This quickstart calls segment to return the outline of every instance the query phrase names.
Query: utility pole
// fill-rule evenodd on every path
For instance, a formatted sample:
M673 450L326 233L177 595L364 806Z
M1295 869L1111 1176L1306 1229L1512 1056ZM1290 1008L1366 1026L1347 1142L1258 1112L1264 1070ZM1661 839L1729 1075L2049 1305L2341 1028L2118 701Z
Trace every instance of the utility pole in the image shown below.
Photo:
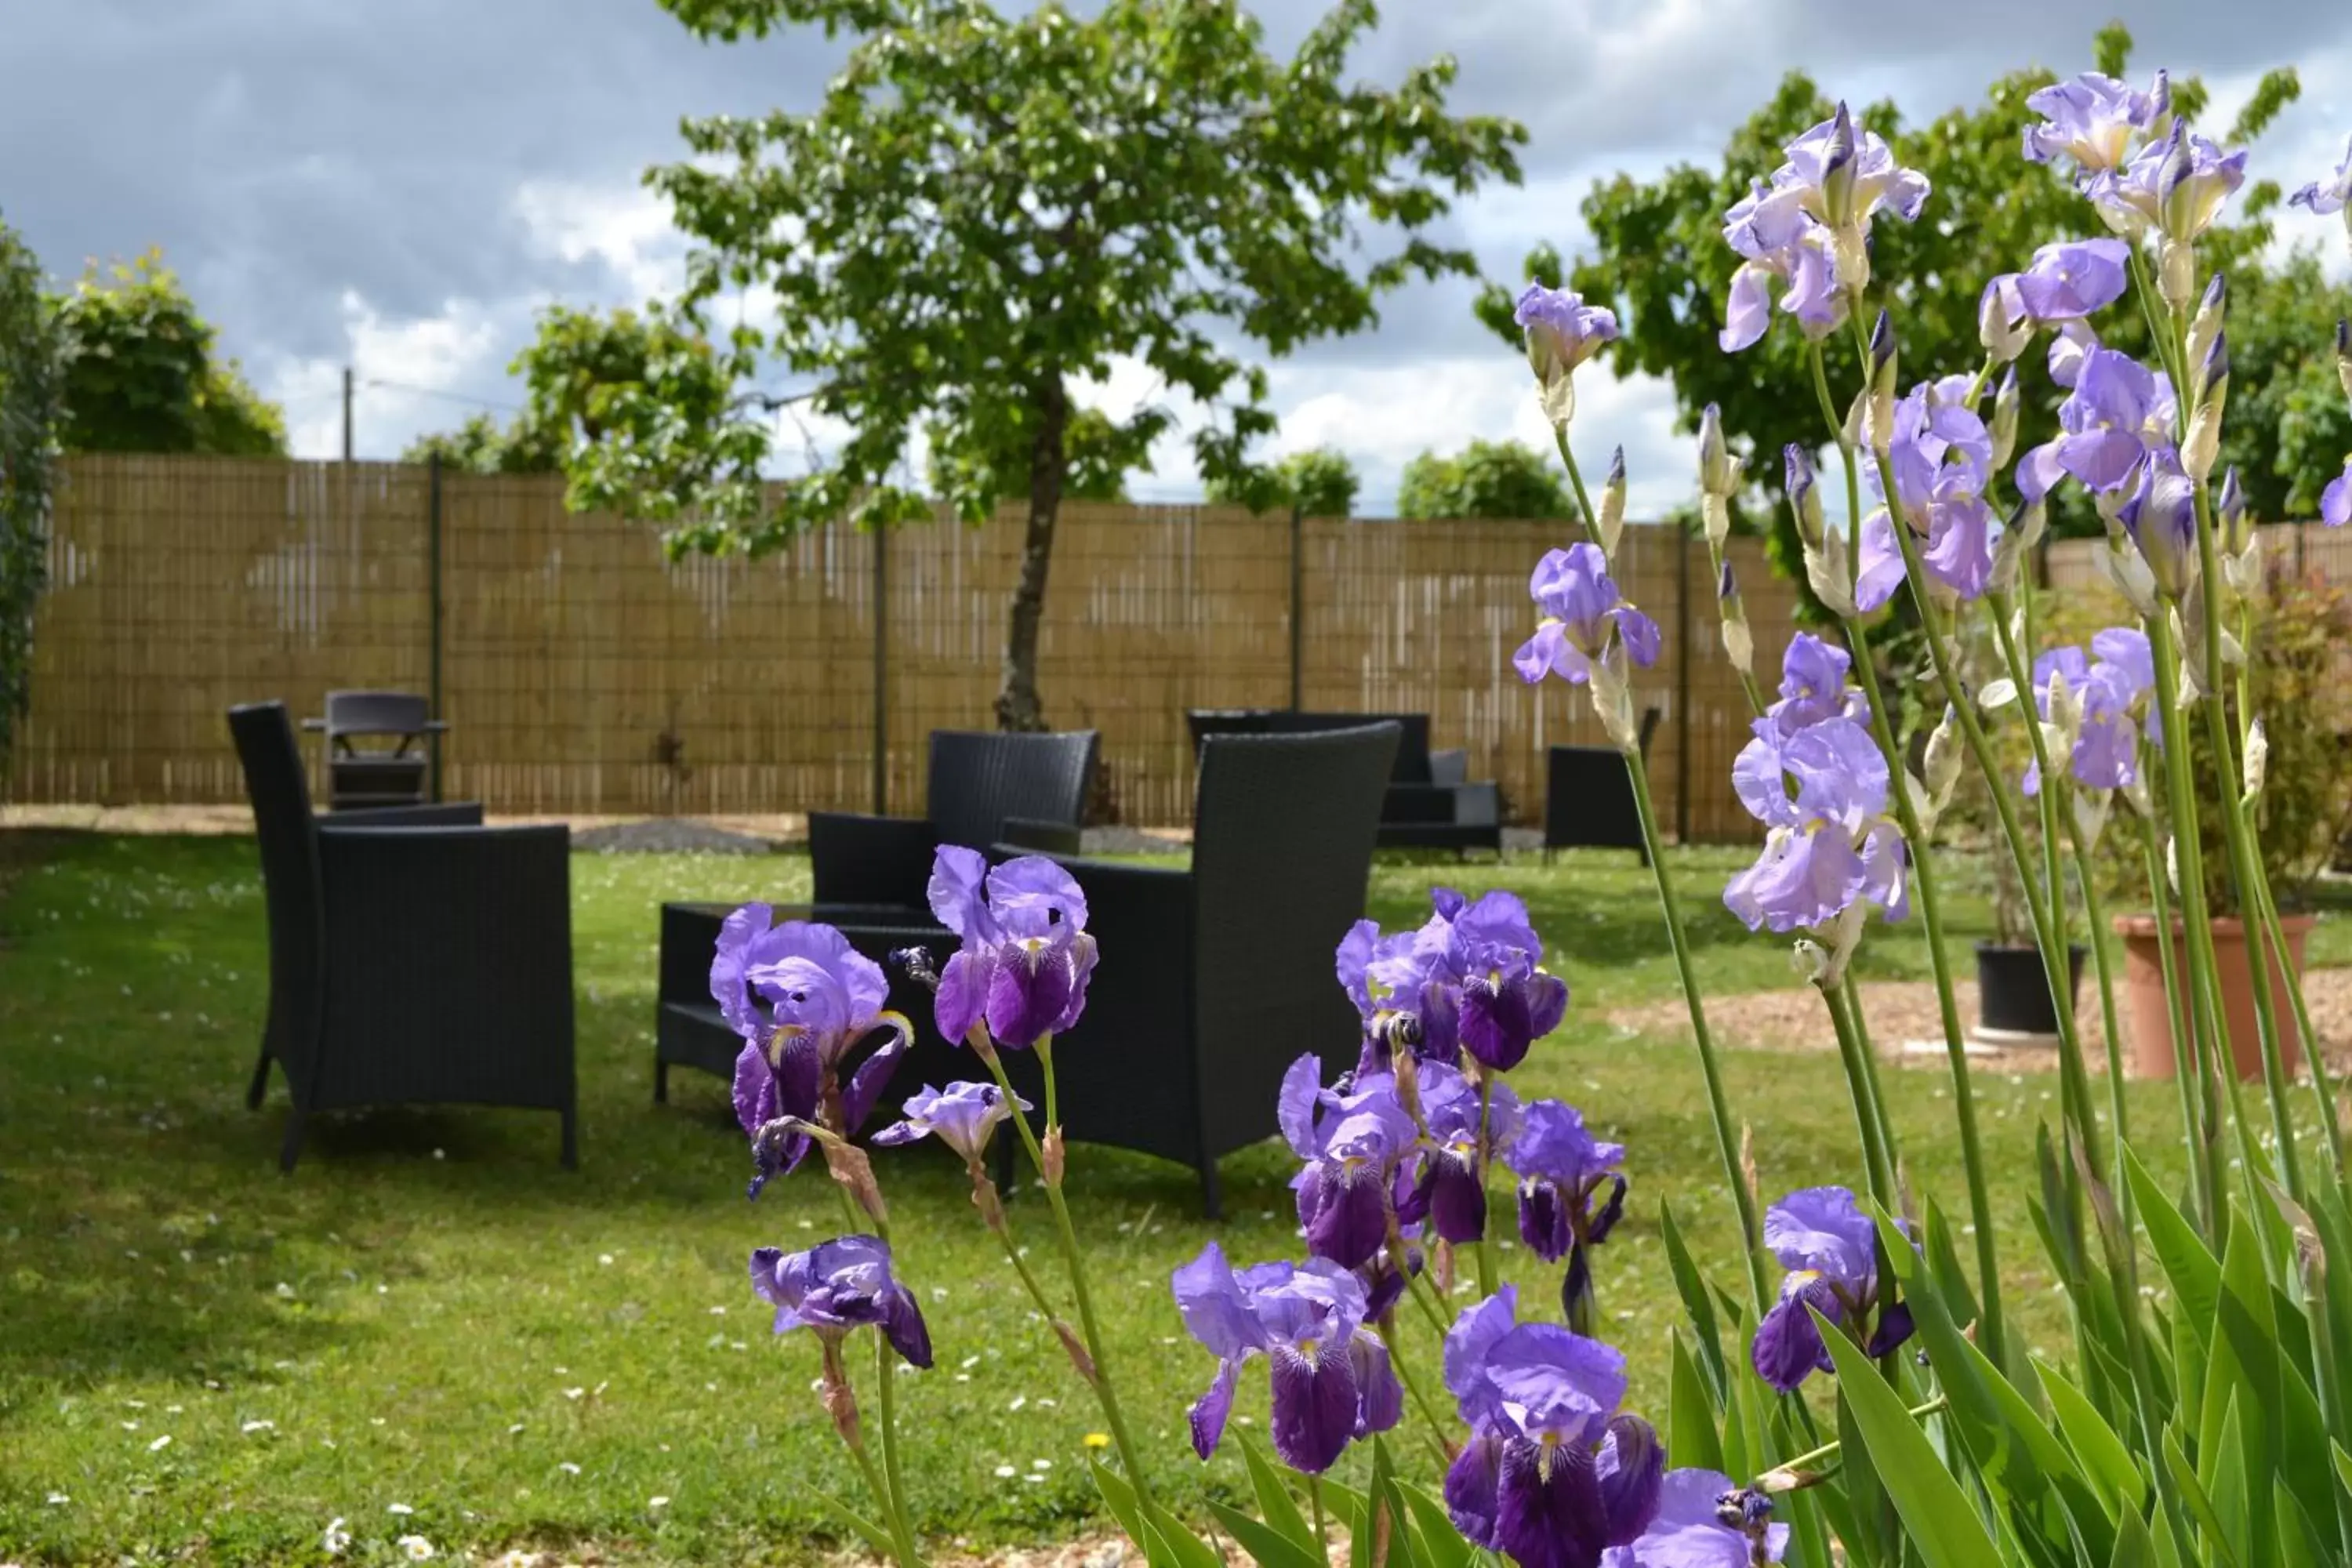
M341 389L342 393L341 459L348 464L353 459L353 425L354 374L352 367L346 365L342 371Z

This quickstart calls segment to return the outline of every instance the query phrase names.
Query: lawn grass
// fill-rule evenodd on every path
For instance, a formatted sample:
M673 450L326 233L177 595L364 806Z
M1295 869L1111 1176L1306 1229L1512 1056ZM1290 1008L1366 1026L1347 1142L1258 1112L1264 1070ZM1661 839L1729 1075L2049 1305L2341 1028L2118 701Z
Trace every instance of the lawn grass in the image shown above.
M816 1351L805 1334L773 1341L743 1279L750 1247L802 1247L837 1228L833 1192L811 1173L744 1202L745 1155L719 1079L684 1073L667 1108L649 1101L656 903L665 899L794 898L808 885L803 858L578 856L572 865L583 1163L560 1170L552 1116L477 1110L328 1116L290 1180L274 1167L285 1089L253 1115L240 1099L260 1029L266 962L262 902L250 840L0 836L0 1560L77 1562L152 1553L234 1563L315 1561L329 1521L348 1519L357 1560L386 1559L394 1535L420 1533L444 1550L571 1545L633 1563L805 1561L833 1537L816 1489L856 1490L813 1394ZM1676 994L1651 880L1626 854L1475 866L1383 861L1373 877L1374 913L1390 925L1420 919L1432 885L1509 886L1526 896L1574 991L1569 1022L1517 1075L1523 1094L1559 1093L1628 1148L1635 1197L1598 1268L1602 1311L1633 1362L1636 1402L1663 1415L1664 1336L1679 1316L1656 1233L1662 1194L1726 1284L1737 1286L1731 1207L1688 1048L1612 1030L1604 1010ZM978 1547L1076 1533L1097 1516L1083 1439L1101 1424L971 1213L961 1172L932 1147L877 1152L904 1264L931 1322L937 1370L899 1378L907 1479L925 1533ZM1286 1154L1266 1145L1227 1162L1228 1220L1201 1222L1190 1173L1147 1159L1082 1148L1072 1154L1073 1205L1102 1300L1111 1361L1162 1489L1181 1510L1244 1486L1235 1454L1201 1467L1185 1447L1183 1411L1213 1368L1182 1334L1165 1281L1213 1234L1238 1261L1296 1255ZM1858 1181L1850 1113L1834 1057L1731 1053L1726 1071L1769 1196L1804 1184ZM1979 1080L2014 1315L2044 1344L2062 1342L2063 1307L2027 1224L2034 1125L2053 1111L2053 1079L2022 1074ZM1784 943L1748 934L1720 910L1719 886L1740 855L1696 849L1674 859L1711 991L1789 984ZM1943 1073L1900 1069L1885 1080L1913 1182L1955 1209L1962 1193ZM2169 1086L2141 1085L2134 1103L2159 1170L2174 1160ZM1915 932L1874 934L1863 961L1873 977L1926 973ZM1558 1276L1509 1249L1504 1273L1548 1300ZM1042 1205L1020 1193L1012 1210L1041 1260L1050 1254ZM1984 934L1982 900L1961 894L1954 942ZM2341 957L2340 920L2322 926L2315 956ZM1242 1413L1264 1420L1263 1377L1245 1380ZM1434 1355L1419 1345L1417 1371L1434 1387Z

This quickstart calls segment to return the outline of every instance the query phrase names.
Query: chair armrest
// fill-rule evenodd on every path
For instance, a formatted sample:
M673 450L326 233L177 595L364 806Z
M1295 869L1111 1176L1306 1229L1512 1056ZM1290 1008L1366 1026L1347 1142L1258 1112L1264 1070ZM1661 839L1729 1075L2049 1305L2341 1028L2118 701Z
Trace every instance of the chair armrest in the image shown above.
M320 830L341 831L355 828L410 828L482 826L485 809L478 801L402 806L358 808L337 811L317 820Z
M1433 750L1430 754L1430 775L1432 784L1458 785L1468 783L1466 750L1459 749Z
M927 905L929 879L938 838L929 821L819 811L809 816L809 839L813 878L812 901L818 904L889 905L920 909Z
M568 828L558 826L345 827L320 835L320 867L326 939L321 1080L326 1104L407 1098L567 1107L573 1093L573 1010Z
M299 721L303 731L313 732L324 731L327 728L327 721L322 717L308 717Z
M1003 819L1000 832L1000 844L1019 847L1026 852L1076 857L1081 852L1083 845L1082 829L1075 824L1010 817Z

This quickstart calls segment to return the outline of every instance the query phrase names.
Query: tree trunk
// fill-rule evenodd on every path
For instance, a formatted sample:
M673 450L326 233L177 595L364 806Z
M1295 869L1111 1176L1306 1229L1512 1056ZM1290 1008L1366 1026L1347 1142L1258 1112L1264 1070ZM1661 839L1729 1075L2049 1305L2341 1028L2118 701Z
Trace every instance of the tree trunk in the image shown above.
M1000 731L1036 731L1047 729L1036 682L1037 647L1051 555L1066 470L1065 434L1069 412L1066 386L1056 373L1038 388L1035 400L1038 425L1031 453L1029 502L1020 576L1011 609L995 712Z

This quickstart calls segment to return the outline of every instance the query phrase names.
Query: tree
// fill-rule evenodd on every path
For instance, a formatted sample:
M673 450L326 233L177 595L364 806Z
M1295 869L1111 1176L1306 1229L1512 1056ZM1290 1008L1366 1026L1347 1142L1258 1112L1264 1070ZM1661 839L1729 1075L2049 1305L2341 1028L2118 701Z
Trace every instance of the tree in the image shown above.
M44 293L38 260L10 227L0 221L0 781L5 779L17 722L28 707L34 605L45 583L52 475L67 372L68 348L58 315Z
M1064 439L1066 475L1062 493L1065 500L1103 503L1127 503L1126 477L1147 462L1149 442L1097 408L1086 407L1072 413ZM1016 441L1009 440L991 458L987 473L979 476L979 487L999 498L1026 494L1030 453ZM953 436L942 426L932 430L930 477L934 488L944 494L972 487L970 480L954 469L950 444Z
M669 524L673 549L770 550L809 524L845 517L869 528L930 516L930 501L904 482L910 438L926 432L946 499L969 520L986 515L1008 490L1027 503L1022 564L1009 615L996 717L1013 730L1044 725L1034 661L1056 521L1072 469L1074 380L1103 378L1117 360L1136 361L1204 412L1192 442L1202 477L1260 489L1272 483L1247 453L1273 426L1265 373L1235 340L1278 357L1312 340L1373 326L1377 296L1412 278L1473 274L1471 255L1423 235L1486 176L1517 180L1517 124L1445 112L1455 66L1443 58L1411 70L1394 89L1347 81L1349 51L1378 22L1372 0L1340 0L1286 62L1264 50L1261 27L1233 0L1110 0L1083 17L1052 1L1009 18L984 0L662 0L698 36L726 41L811 24L855 40L814 111L688 121L688 160L650 173L693 246L678 320L698 323L725 291L760 287L773 298L775 326L729 331L723 356L736 388L721 405L658 374L610 405L614 427L571 463L574 499ZM760 479L783 410L803 409L845 426L848 435L807 479L777 493ZM1139 453L1175 425L1174 413L1156 404L1116 423L1118 450ZM1396 246L1360 272L1349 263L1376 239ZM793 379L787 389L760 386L769 364Z
M282 413L247 383L236 362L215 363L215 330L200 317L176 276L163 266L160 251L151 250L129 264L118 263L101 271L94 263L57 307L69 346L65 393L68 415L61 439L68 450L272 457L286 455L287 440Z
M1351 462L1339 449L1327 446L1295 452L1275 463L1267 472L1267 485L1255 493L1257 509L1296 507L1306 516L1343 519L1351 515L1361 481ZM1212 481L1207 488L1207 500L1213 505L1251 505L1243 493L1247 487Z
M1565 518L1572 514L1557 458L1519 442L1474 440L1458 455L1444 458L1426 450L1407 463L1402 474L1397 503L1398 516L1408 519L1473 519L1531 520Z
M483 412L470 416L455 431L432 433L417 437L400 455L404 463L425 464L437 458L446 469L479 474L543 474L562 472L561 447L526 411L503 428L493 416Z
M1749 443L1749 479L1762 486L1775 565L1807 595L1792 522L1780 504L1782 447L1794 441L1818 450L1827 440L1801 337L1779 322L1761 342L1733 355L1717 345L1737 258L1720 233L1724 211L1781 163L1784 144L1835 110L1808 76L1794 71L1732 137L1717 169L1679 163L1648 183L1622 174L1597 184L1580 205L1594 247L1569 273L1577 290L1618 310L1625 335L1608 349L1618 374L1643 372L1672 379L1681 426L1695 431L1706 405L1720 405L1726 430ZM1867 106L1857 119L1887 139L1899 163L1927 174L1935 193L1917 223L1882 222L1873 230L1874 288L1895 315L1906 382L1976 369L1983 360L1976 314L1980 289L1991 276L2021 268L2041 243L2108 232L2062 174L2020 156L2023 129L2040 119L2025 100L2054 77L2038 69L2011 73L1992 84L1983 103L1908 128L1891 101ZM2271 288L2261 266L2280 191L2264 181L2242 193L2236 224L2215 226L2199 244L2201 261L2229 272L2237 303ZM2275 473L2283 458L2276 419L2233 395L2229 416L2234 455L2252 475ZM2059 397L2038 351L2018 363L2024 413L2019 451L2053 434ZM2232 143L2254 139L2300 91L2294 71L2271 71L2229 132ZM2099 316L2096 329L2115 346L2137 355L2148 346L2137 315L2120 304ZM1842 400L1860 384L1856 357L1843 333L1825 342L1832 381ZM1480 319L1517 347L1510 291L1490 284L1476 305ZM2095 37L2096 68L2121 77L2128 67L2130 34L2113 24ZM2068 486L2052 516L2053 532L2099 532L2089 505ZM2255 342L2240 342L2241 311L2231 311L2232 392L2253 385ZM1563 268L1557 249L1546 245L1526 258L1527 276L1558 286ZM2191 78L2173 83L2174 107L2193 119L2208 100L2203 85ZM2331 330L2334 315L2296 327L2299 354ZM2274 481L2255 504L2284 506L2288 487Z

